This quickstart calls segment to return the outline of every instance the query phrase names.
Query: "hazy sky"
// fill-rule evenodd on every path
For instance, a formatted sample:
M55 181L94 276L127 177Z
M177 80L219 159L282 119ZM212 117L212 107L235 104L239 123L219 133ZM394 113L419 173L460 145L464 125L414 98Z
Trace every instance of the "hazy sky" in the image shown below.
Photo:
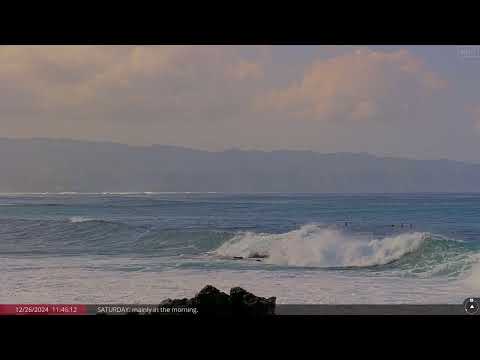
M214 150L230 148L253 149L307 149L322 152L368 152L374 154L434 159L445 158L480 162L480 50L476 49L477 56L464 57L456 46L373 47L292 46L0 46L0 137L38 137L104 140L133 144L167 144Z

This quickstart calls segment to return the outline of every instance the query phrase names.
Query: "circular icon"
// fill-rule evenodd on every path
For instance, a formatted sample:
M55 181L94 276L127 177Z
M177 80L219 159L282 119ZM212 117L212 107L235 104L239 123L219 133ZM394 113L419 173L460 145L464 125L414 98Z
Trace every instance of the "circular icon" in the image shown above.
M465 310L468 314L476 314L479 310L479 303L472 298L468 299L467 299L464 304Z

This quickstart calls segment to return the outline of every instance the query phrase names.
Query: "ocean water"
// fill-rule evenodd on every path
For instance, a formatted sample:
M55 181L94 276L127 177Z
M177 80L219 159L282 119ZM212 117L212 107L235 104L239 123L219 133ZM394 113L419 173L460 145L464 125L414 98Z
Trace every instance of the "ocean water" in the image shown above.
M87 194L64 193L60 194L0 194L0 303L157 303L168 297L191 297L207 283L226 291L235 286L241 286L261 296L277 296L277 303L333 303L344 304L367 303L462 303L465 298L480 295L480 194L322 194L119 193Z

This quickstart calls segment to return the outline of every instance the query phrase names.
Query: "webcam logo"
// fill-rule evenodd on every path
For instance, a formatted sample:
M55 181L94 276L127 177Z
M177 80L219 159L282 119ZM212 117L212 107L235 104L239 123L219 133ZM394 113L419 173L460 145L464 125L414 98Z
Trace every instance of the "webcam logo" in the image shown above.
M468 298L470 299L465 300L464 305L465 311L469 314L473 315L477 313L479 310L479 304L477 300L473 298Z

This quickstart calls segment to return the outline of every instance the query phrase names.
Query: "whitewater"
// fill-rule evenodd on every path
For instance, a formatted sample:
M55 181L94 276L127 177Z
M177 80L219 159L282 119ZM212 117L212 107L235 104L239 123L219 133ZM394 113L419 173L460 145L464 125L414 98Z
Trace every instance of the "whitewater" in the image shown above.
M122 303L156 303L168 297L191 297L207 283L226 291L235 286L241 286L261 296L276 296L279 303L458 303L480 292L480 195L472 194L321 195L317 194L227 194L167 193L79 194L0 194L0 280L2 284L0 303Z

